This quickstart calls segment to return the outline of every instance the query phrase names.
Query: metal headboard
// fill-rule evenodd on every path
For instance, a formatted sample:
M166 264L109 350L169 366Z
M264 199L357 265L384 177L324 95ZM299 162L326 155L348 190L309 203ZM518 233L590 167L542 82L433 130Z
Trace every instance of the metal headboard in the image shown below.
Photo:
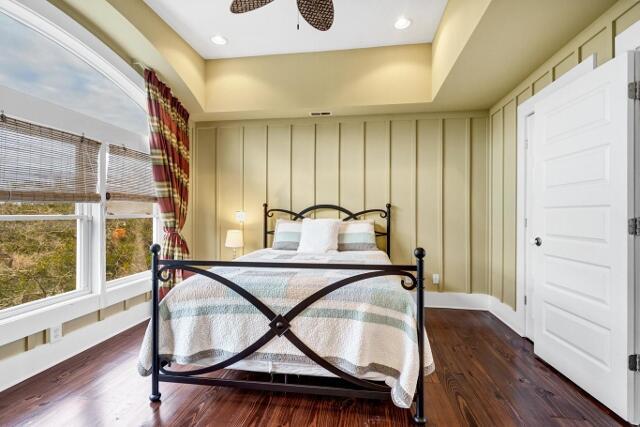
M386 237L386 253L390 258L391 244L391 204L387 203L385 209L369 209L357 212L353 212L343 207L330 204L324 204L314 205L306 208L297 213L287 209L278 209L280 208L269 209L267 202L262 205L264 210L263 227L263 247L267 248L268 240L268 235L274 234L274 230L268 230L268 218L273 216L276 212L290 215L292 220L296 220L303 219L309 213L318 210L336 210L343 213L348 216L342 219L343 221L354 220L359 220L361 216L373 213L379 213L380 217L386 219L386 228L385 232L375 231L376 237Z

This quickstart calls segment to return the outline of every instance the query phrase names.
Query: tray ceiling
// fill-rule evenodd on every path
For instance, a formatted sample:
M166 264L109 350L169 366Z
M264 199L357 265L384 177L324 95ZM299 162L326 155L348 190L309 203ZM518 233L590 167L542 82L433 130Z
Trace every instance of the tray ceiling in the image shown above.
M205 59L226 58L320 51L326 51L432 42L446 4L446 0L334 0L335 20L332 28L326 32L317 31L298 16L296 0L277 0L259 9L243 14L232 14L229 9L232 0L144 0L147 4ZM393 26L399 17L406 17L413 23L408 29L398 30ZM227 41L226 45L216 45L210 40L214 36L223 36ZM296 29L299 18L300 30Z

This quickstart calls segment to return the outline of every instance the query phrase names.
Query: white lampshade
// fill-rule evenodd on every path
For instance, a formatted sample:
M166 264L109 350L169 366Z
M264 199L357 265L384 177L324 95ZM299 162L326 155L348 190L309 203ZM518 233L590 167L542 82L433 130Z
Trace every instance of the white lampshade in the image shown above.
M230 248L239 248L243 247L243 235L242 230L232 229L227 231L226 238L225 247Z

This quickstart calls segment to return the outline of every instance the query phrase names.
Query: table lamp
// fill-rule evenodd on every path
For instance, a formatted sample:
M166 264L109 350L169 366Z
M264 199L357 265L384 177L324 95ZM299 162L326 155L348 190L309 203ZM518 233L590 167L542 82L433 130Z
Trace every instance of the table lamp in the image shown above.
M233 257L235 260L237 253L237 249L243 247L243 235L242 230L236 229L231 229L227 231L225 243L225 247L233 249Z

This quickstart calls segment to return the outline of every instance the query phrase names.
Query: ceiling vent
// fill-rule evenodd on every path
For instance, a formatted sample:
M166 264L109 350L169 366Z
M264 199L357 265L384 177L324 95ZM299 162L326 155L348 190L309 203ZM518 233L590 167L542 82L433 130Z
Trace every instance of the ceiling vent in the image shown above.
M318 117L331 116L332 114L331 112L327 111L323 111L321 112L311 112L308 114L312 117Z

